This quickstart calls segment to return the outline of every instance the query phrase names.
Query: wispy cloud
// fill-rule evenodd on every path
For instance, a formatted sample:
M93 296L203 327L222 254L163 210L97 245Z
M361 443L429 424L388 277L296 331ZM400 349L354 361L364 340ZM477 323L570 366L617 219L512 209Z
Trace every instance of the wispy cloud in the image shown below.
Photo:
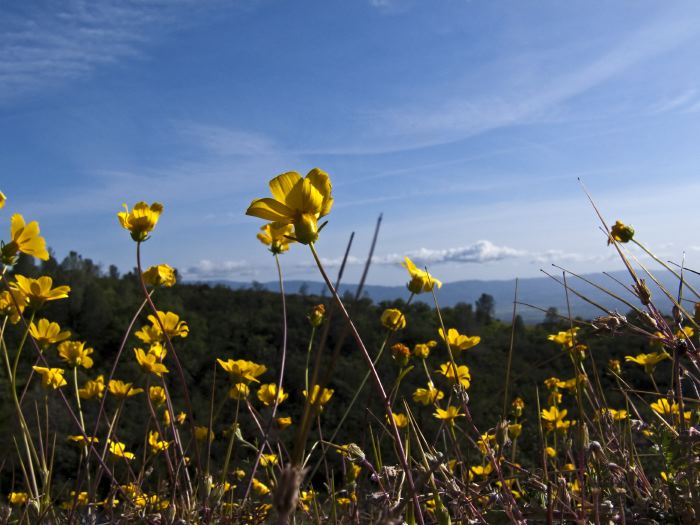
M650 108L649 112L652 114L659 114L677 110L690 110L698 104L698 89L692 88L682 91L682 92L671 97L666 97L653 104Z
M178 128L183 137L191 140L211 153L222 157L237 156L251 156L277 154L280 150L273 140L265 134L227 127L195 123L182 123Z
M245 260L233 260L216 262L206 259L202 259L195 265L187 267L182 273L183 277L187 280L220 280L245 277L249 278L254 277L257 273L255 267Z
M137 2L114 0L95 2L87 0L75 0L62 3L34 2L18 3L13 10L4 10L0 30L0 102L6 102L28 92L33 92L90 75L98 67L126 58L142 57L145 44L155 36L181 23L180 10L185 6L191 11L197 3L192 0L145 0Z

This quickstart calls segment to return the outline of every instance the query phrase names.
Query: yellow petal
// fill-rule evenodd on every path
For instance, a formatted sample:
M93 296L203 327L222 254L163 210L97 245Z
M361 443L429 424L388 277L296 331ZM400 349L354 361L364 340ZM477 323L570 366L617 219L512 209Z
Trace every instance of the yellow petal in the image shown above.
M268 198L261 199L257 199L253 201L246 212L245 214L272 221L276 221L284 223L289 223L293 220L294 212L286 205L276 200Z
M288 195L294 186L301 178L300 174L292 171L284 173L272 179L269 184L270 189L273 196L276 200L282 203L286 203Z
M11 235L12 239L16 241L15 237L19 235L25 226L25 222L21 214L14 214L11 218Z
M306 177L321 195L323 200L320 211L320 217L327 215L330 211L334 200L331 197L331 192L332 188L328 174L317 168L314 168L308 173Z
M309 179L304 179L299 183L297 183L288 196L287 201L290 207L296 210L300 210L306 213L315 215L320 213L323 202L323 196L313 185Z

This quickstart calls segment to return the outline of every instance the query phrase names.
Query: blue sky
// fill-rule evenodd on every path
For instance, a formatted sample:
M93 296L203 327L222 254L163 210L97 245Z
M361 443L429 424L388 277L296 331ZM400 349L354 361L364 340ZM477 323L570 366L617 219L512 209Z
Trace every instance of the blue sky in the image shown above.
M104 265L115 264L125 271L134 266L134 245L115 219L122 202L163 201L166 210L145 250L146 264L169 262L190 279L274 280L273 258L254 237L262 221L243 215L252 198L268 196L267 181L283 171L322 168L332 176L335 204L317 247L331 267L338 262L351 231L357 233L347 280L357 280L377 215L385 214L370 283L400 284L407 279L398 263L406 253L445 281L536 276L553 262L581 272L619 268L576 178L583 180L609 221L620 218L636 227L639 238L665 258L679 260L685 250L690 267L700 267L700 215L697 211L700 121L700 5L695 2L527 2L444 0L260 1L78 1L4 2L0 8L0 188L9 198L3 217L21 211L27 220L39 220L44 235L60 260L72 249ZM309 251L297 245L282 260L287 278L316 278Z

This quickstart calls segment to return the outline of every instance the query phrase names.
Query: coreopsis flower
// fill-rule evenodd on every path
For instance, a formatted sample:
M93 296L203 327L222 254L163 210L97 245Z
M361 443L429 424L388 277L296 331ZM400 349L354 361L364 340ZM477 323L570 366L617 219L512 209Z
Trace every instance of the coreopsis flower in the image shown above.
M273 383L261 385L257 393L257 396L260 401L267 406L271 406L274 405L276 398L278 405L287 399L288 394L284 392L284 389L280 389L279 394L277 391L277 385Z
M64 370L59 368L49 368L37 366L32 366L34 371L41 375L42 381L42 387L56 389L68 384L64 377Z
M12 324L18 323L26 306L27 301L25 295L19 290L12 289L0 292L0 315L7 316Z
M288 416L284 417L280 417L276 418L275 422L278 429L283 430L288 427L292 424L292 418Z
M29 500L29 495L25 492L10 492L8 496L8 501L10 505L17 506L25 505Z
M6 201L6 197L3 192L0 191L0 209L2 209L5 205Z
M414 401L421 404L425 406L431 405L444 397L444 393L438 389L434 387L433 383L429 382L426 388L417 388L414 392L412 396Z
M406 328L406 319L404 315L401 311L397 309L390 308L385 310L380 317L381 324L386 328L391 331L397 331Z
M618 375L622 373L621 363L619 359L609 359L608 364L608 369L612 372Z
M65 501L60 504L60 507L65 510L71 510L74 506L79 507L83 507L89 505L89 495L87 491L83 491L77 494L76 491L70 491L70 499Z
M565 430L569 428L573 422L565 419L568 412L566 409L559 410L555 405L547 409L542 409L541 414L541 418L545 427L548 431L555 430Z
M323 304L319 304L314 306L311 311L307 317L311 325L316 328L320 326L323 322L325 317L325 307Z
M162 339L162 332L159 327L157 328L151 325L144 325L140 330L136 331L134 335L139 339L145 343L151 345L156 343L160 343Z
M118 398L122 399L136 395L144 392L145 391L141 388L134 387L132 383L127 383L120 380L113 380L115 379L109 381L108 385L108 389L111 394Z
M411 353L409 348L405 345L401 343L395 343L390 349L392 357L399 366L404 367L408 364L410 357Z
M635 233L634 229L630 226L626 225L622 222L618 220L612 227L610 232L610 236L608 239L608 245L613 244L611 238L618 242L622 243L626 243L632 240Z
M662 361L670 358L669 354L663 351L657 352L645 354L643 353L636 356L625 356L625 362L633 362L644 367L645 372L648 374L652 374L656 366Z
M134 205L133 209L129 211L128 206L123 203L124 211L117 214L119 220L122 227L130 231L132 239L138 242L142 242L148 239L149 233L154 229L163 210L163 205L157 202L150 205L142 201Z
M270 247L270 252L276 255L283 253L289 249L289 244L296 241L292 237L294 229L291 224L277 223L270 223L261 227L261 233L257 233L257 238L264 244Z
M547 339L561 345L567 349L573 348L575 342L576 334L579 330L579 327L574 327L570 329L565 331L561 331L556 334L550 334Z
M459 365L455 366L451 361L440 365L440 369L436 371L443 375L451 385L455 385L458 381L465 389L469 389L471 378L469 368L465 365Z
M331 195L331 184L328 175L317 168L313 168L303 179L297 172L289 172L281 174L270 181L269 185L273 198L254 199L245 214L274 222L280 225L287 224L294 225L294 239L303 244L310 244L317 240L319 231L318 220L330 212L333 202Z
M246 383L236 383L229 389L229 398L236 400L244 400L249 396L250 390Z
M587 376L584 374L580 374L575 377L568 379L564 381L560 381L558 385L559 388L565 389L573 393L576 389L577 385L580 384L584 385L587 384L588 380Z
M512 407L514 416L517 418L521 417L525 406L525 403L523 399L519 397L516 397L513 401L511 405Z
M135 458L135 454L126 450L126 446L123 442L109 441L109 451L112 456L116 458L122 458L126 460L132 460Z
M555 391L559 388L561 383L562 383L560 379L556 377L550 377L544 381L545 386L551 391Z
M450 349L455 350L464 351L475 346L480 343L480 336L469 336L460 334L456 329L452 328L448 329L446 336L442 328L439 328L438 332L440 336L450 347Z
M189 328L186 322L180 319L178 315L172 312L166 312L158 311L158 319L153 315L149 315L148 319L151 323L152 327L156 332L160 333L164 330L165 334L171 339L175 337L179 337L186 338L189 333ZM160 336L160 341L162 341L164 337ZM161 323L163 326L161 329Z
M270 493L271 491L270 490L266 485L255 478L253 478L252 483L252 487L255 492L258 496L264 496Z
M164 404L167 400L166 393L164 388L160 386L149 386L149 398L154 405L159 406Z
M609 416L613 421L619 421L624 420L628 418L628 411L623 409L618 410L610 408L601 408L601 414Z
M26 225L24 219L21 214L14 214L11 218L11 240L6 244L3 243L0 249L2 263L6 265L14 265L20 252L36 257L43 260L48 260L49 256L46 246L45 239L39 235L40 231L38 223L35 220Z
M161 363L156 355L152 353L146 353L142 348L134 348L135 357L142 371L147 374L153 374L159 377L164 373L168 373L169 372L166 366Z
M317 404L322 409L330 400L334 393L334 389L323 388L323 389L319 397L319 391L320 389L318 384L315 384L312 389L309 403L313 405ZM303 390L304 397L308 397L308 392L305 390Z
M166 264L161 264L159 265L149 267L143 274L144 282L149 285L154 286L171 287L176 284L176 274L173 268Z
M89 380L84 383L83 387L78 390L79 398L89 400L94 399L98 399L102 398L105 388L106 388L103 375L99 375L95 380Z
M52 288L53 282L52 278L47 276L42 276L37 279L30 278L17 274L14 276L15 281L9 284L13 289L21 292L26 299L28 307L33 310L38 310L47 302L67 298L71 287L63 285Z
M151 452L154 454L167 450L170 446L170 442L163 440L161 440L158 431L149 431L148 443L151 449Z
M557 454L555 449L553 447L549 446L547 448L546 446L545 452L548 457L552 458L556 457Z
M92 436L86 438L85 436L81 435L70 435L66 438L72 442L82 446L86 446L90 443L94 444L99 443L99 438Z
M278 464L278 456L275 454L263 454L260 458L260 465L263 467L273 466Z
M436 413L435 411L434 416L438 419L446 421L448 424L453 425L454 421L457 417L464 417L464 414L460 413L459 407L454 406L450 405L445 409L436 408Z
M392 412L392 415L394 422L398 428L404 428L408 426L408 418L405 414L401 413Z
M204 441L208 439L211 443L215 438L215 433L209 428L205 426L195 426L194 431L196 441Z
M237 379L244 381L250 381L259 382L258 377L267 371L267 367L262 364L258 364L250 361L242 360L234 360L230 359L224 362L221 358L216 360L224 370Z
M93 365L93 359L89 356L94 352L93 348L85 347L86 342L72 341L64 341L58 345L58 354L66 363L73 367L81 366L87 369L91 368Z
M470 479L477 477L486 477L492 472L493 468L491 463L487 463L486 465L479 465L471 466L469 470L469 475Z
M695 333L693 328L690 326L685 326L675 332L676 337L683 339L693 337Z
M680 405L674 401L675 402L670 403L666 398L660 398L655 402L651 403L650 406L654 412L660 415L668 417L672 415L677 420L680 412ZM692 415L691 411L684 411L684 418L686 421L690 421Z
M437 346L437 342L433 340L423 343L417 343L414 347L413 351L413 355L421 359L426 359L429 357L431 349L435 348Z
M64 341L70 337L71 333L69 330L62 331L59 324L55 322L51 322L43 317L36 322L30 323L29 329L29 333L41 348L46 348L51 345Z
M443 283L436 279L429 273L416 267L409 257L405 256L404 258L405 262L401 264L409 271L411 279L407 285L407 287L412 293L417 294L424 292L431 292L435 286L440 289Z

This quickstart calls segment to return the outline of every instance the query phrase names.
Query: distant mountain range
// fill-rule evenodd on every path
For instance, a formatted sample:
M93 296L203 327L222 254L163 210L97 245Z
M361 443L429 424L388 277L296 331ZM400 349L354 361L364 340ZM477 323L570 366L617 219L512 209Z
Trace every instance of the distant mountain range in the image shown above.
M495 316L505 321L511 320L516 280L468 280L445 283L437 294L440 306L453 306L460 302L473 304L484 293L491 295L495 301ZM567 302L564 286L547 277L518 279L518 302L532 305L542 310L521 305L517 305L517 312L526 323L537 323L544 319L544 310L554 306L561 315L567 315ZM619 271L606 274L599 273L582 275L586 279L608 290L638 307L638 301L622 285L629 287L633 281L627 272ZM629 306L578 278L567 275L568 286L603 307L625 314L630 310ZM409 297L405 286L365 285L363 295L372 299L375 303ZM329 295L322 282L294 280L285 282L286 293L302 293L310 295ZM605 314L601 309L583 300L570 291L569 296L572 315L589 319ZM250 283L231 281L209 281L209 284L219 284L235 289L258 287L272 291L278 291L278 282ZM647 277L647 284L652 292L652 301L665 312L670 312L672 304L653 281ZM655 276L665 288L675 296L678 292L678 279L668 272L658 272ZM686 273L685 281L700 292L700 277ZM340 287L341 296L348 292L354 295L357 284L347 284ZM415 298L432 305L432 294L421 294ZM685 288L683 298L700 301ZM688 303L687 309L692 312L692 305Z

